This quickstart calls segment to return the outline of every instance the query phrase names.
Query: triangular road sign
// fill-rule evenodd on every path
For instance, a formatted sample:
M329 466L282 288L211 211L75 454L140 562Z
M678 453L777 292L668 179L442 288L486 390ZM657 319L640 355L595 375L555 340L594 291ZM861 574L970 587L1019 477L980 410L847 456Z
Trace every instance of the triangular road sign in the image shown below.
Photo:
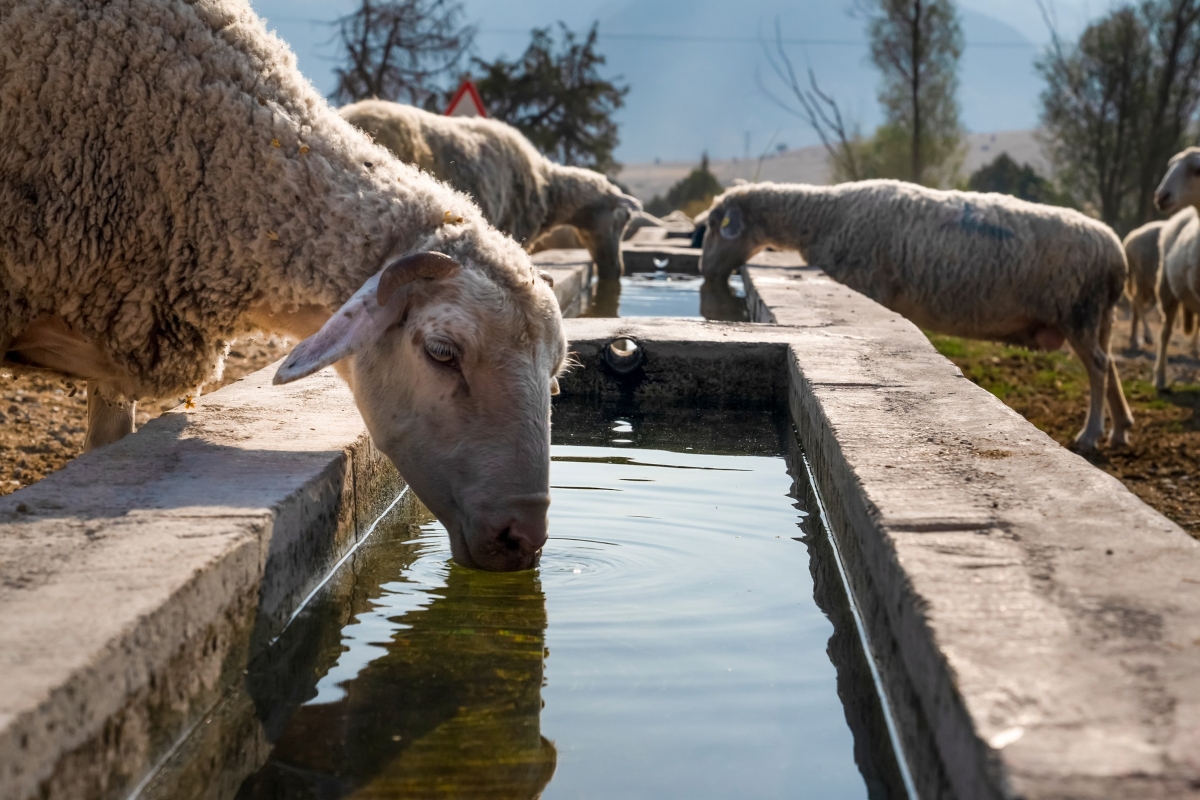
M476 86L471 80L464 80L454 95L446 110L445 116L487 117L486 109Z

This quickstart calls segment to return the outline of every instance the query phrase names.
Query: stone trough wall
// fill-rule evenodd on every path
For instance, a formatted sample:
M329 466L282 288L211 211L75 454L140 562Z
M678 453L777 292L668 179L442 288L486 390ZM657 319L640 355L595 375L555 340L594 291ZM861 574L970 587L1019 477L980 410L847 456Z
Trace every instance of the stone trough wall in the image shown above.
M663 320L568 319L568 334L584 365L562 381L564 391L730 404L752 397L788 403L817 479L922 798L1200 798L1200 543L967 380L906 321L809 269L756 266L744 271L754 325ZM369 443L349 395L330 371L290 387L271 387L271 368L205 398L199 409L171 412L122 442L79 459L44 481L0 501L0 799L123 797L215 703L252 657L270 642L314 585L361 537L402 488L400 479ZM633 336L643 346L644 364L621 378L600 365L601 352L616 336ZM565 308L587 287L587 267L561 258L555 284Z

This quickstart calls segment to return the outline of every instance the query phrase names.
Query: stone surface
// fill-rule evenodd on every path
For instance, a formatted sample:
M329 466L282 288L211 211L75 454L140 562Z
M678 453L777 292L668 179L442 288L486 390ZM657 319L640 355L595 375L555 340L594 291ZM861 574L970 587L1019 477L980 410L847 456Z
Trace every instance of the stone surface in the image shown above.
M97 798L122 796L195 720L207 711L249 660L274 636L329 567L356 541L400 488L398 474L370 443L348 390L330 370L288 387L271 387L272 367L204 398L196 409L169 412L118 443L83 456L45 480L0 501L0 798Z
M590 255L586 249L551 249L536 253L532 257L533 262L542 270L549 274L554 281L554 291L560 305L564 318L577 317L585 311L589 302L594 266Z
M922 797L1129 798L1200 797L1200 545L1110 477L1056 443L958 372L913 325L813 270L748 269L753 316L796 328L791 357L793 411L848 558L858 568L852 579L873 614L879 660L905 673L945 768L946 785L930 787Z

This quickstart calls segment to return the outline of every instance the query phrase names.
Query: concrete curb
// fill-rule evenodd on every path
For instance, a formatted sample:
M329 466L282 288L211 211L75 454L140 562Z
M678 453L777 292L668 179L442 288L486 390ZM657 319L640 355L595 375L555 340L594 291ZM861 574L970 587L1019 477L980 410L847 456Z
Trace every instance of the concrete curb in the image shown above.
M0 798L57 797L78 799L122 796L217 700L225 688L278 632L325 571L350 548L402 487L398 474L370 442L346 386L329 370L289 387L271 387L272 367L201 399L196 410L170 412L119 443L79 458L48 479L0 500L0 764Z
M1200 543L1135 497L1121 483L1060 446L988 393L968 381L908 322L813 270L751 269L744 271L752 317L799 329L792 343L790 403L863 606L876 655L907 733L910 755L937 752L942 768L917 760L913 772L926 777L921 797L1124 798L1200 797Z

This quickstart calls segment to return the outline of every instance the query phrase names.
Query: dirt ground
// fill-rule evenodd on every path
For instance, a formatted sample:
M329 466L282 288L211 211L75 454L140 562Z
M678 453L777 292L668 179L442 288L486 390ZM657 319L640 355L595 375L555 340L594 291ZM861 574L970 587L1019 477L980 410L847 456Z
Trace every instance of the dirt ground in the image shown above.
M4 495L37 481L66 464L81 452L86 428L86 394L82 382L77 386L56 377L40 373L14 374L10 371L0 369L0 495ZM284 341L273 338L248 338L234 343L227 360L222 381L205 387L207 393L235 381L283 357L289 347ZM139 426L182 402L184 398L173 398L151 404L139 405L136 419Z
M1153 350L1148 347L1129 349L1128 321L1118 320L1113 344L1126 395L1136 419L1131 447L1117 449L1105 447L1088 457L1092 463L1120 479L1137 495L1200 539L1200 360L1190 353L1190 344L1179 331L1173 339L1169 377L1175 380L1171 391L1160 395L1152 387ZM1068 448L1085 419L1088 381L1081 365L1069 352L1037 353L996 344L932 335L934 345L961 368L966 376L995 395ZM0 496L45 477L81 452L86 422L86 401L83 389L51 376L0 371ZM209 392L276 361L288 351L287 343L274 339L246 339L233 345L222 382L205 388ZM177 398L138 408L138 425L183 401Z
M1154 348L1144 345L1136 350L1129 347L1129 321L1118 319L1112 344L1126 396L1136 418L1130 446L1125 448L1102 447L1098 452L1086 456L1090 462L1121 480L1136 495L1200 539L1200 361L1191 352L1191 340L1177 329L1171 343L1168 379L1174 381L1170 391L1160 394L1153 387ZM985 388L1061 444L1068 447L1084 422L1088 393L1087 377L1080 363L1067 351L1040 353L994 344L933 335L929 336L939 351L956 363L968 378ZM1159 336L1159 326L1154 324L1154 335Z

